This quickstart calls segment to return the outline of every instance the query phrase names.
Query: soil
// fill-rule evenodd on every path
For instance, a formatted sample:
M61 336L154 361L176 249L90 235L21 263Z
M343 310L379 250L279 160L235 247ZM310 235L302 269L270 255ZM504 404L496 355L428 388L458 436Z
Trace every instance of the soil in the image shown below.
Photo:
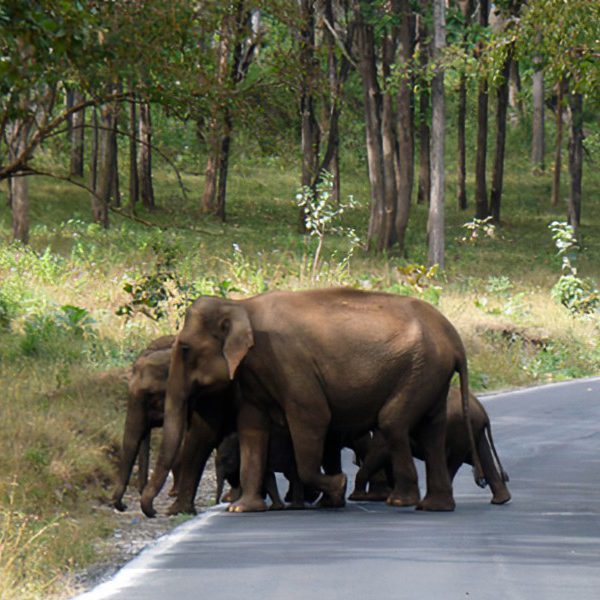
M154 519L145 518L139 507L139 494L134 486L130 485L124 497L128 510L121 513L107 506L98 507L98 510L114 510L119 524L110 536L97 545L97 555L102 558L94 565L82 572L75 575L71 588L77 594L83 593L110 579L116 572L148 546L183 522L182 516L166 516L166 510L174 500L167 495L173 481L169 479L154 502L158 515ZM196 497L195 505L198 512L214 504L216 485L216 478L213 459L210 459L206 466Z

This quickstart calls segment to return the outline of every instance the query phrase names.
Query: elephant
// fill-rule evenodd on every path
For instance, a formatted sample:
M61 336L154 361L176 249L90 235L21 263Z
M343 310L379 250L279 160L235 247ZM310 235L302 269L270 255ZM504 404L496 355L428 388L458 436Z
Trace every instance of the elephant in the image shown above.
M139 457L138 490L142 492L148 480L148 473L151 430L163 426L164 406L174 335L157 338L141 353L133 364L129 381L129 393L121 453L116 484L111 503L119 512L127 509L122 499L128 484L136 457ZM187 433L178 458L173 464L174 482L170 495L177 497L169 509L169 513L185 512L194 513L193 501L206 460L224 436L233 429L233 420L227 417L227 410L231 411L233 401L229 392L219 394L213 407L208 401L210 409L202 419L195 413L195 398L190 398ZM180 480L185 482L188 501L184 506L178 501Z
M481 403L474 395L469 394L469 412L473 430L485 478L492 492L491 504L505 504L512 498L506 483L510 480L502 466L493 441L489 416ZM382 500L386 498L380 477L375 480L379 489L372 490L373 476L381 473L382 466L389 475L390 453L381 432L375 431L365 444L365 437L361 439L359 457L360 468L355 479L355 488L349 499L358 501L365 500ZM446 437L446 455L449 475L452 482L462 463L473 464L466 426L463 419L460 390L453 386L448 394ZM414 457L421 459L425 457L424 450L416 438L411 438L411 448ZM369 492L365 491L369 483Z
M138 357L133 364L129 380L129 390L126 417L116 486L112 498L112 504L118 511L123 511L127 508L122 499L129 481L136 457L139 461L138 488L141 493L148 480L148 473L151 429L163 426L164 403L171 350L176 336L162 336L152 342Z
M290 484L286 500L290 502L289 508L298 509L304 508L304 501L313 502L319 496L312 490L306 489L298 476L291 439L288 432L280 428L273 428L270 433L264 488L271 500L271 510L286 508L279 494L275 477L276 472L283 473ZM227 501L235 501L241 493L240 484L240 455L239 438L237 433L232 433L224 439L217 450L215 461L217 479L216 502L221 502L225 480L231 485L231 492L228 496Z
M271 423L289 426L300 480L324 493L332 506L344 506L347 481L345 474L325 475L320 470L327 430L356 436L378 427L390 446L395 485L386 502L394 506L416 506L421 510L448 511L455 508L445 455L446 403L451 377L459 373L462 404L472 450L476 483L485 485L468 413L468 384L467 359L462 340L453 325L432 305L412 297L346 288L331 288L299 291L273 291L241 300L202 296L189 307L173 348L165 404L164 433L153 475L142 493L141 507L146 516L155 516L153 501L164 484L184 434L190 394L198 394L201 415L204 394L220 392L233 384L239 391L235 409L241 456L240 481L243 495L228 507L231 512L266 511L262 490ZM417 474L410 448L410 435L417 437L426 457L427 487L424 499L420 497Z

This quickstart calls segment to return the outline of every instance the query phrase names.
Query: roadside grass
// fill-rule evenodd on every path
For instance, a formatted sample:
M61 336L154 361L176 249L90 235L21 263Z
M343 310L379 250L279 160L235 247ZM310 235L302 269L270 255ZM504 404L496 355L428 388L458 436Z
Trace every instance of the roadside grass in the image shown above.
M550 292L562 268L547 227L551 220L564 220L565 206L549 207L550 174L531 176L527 160L520 154L508 155L502 225L493 239L481 238L472 244L459 242L474 210L460 211L453 204L455 181L452 168L447 171L447 270L430 278L409 266L425 264L427 206L413 205L405 257L394 251L381 258L356 250L347 265L348 239L330 234L325 239L324 262L316 278L310 275L315 243L297 233L298 210L293 201L297 188L297 168L274 158L240 158L232 164L227 224L197 214L202 177L185 174L188 197L184 198L172 172L158 171L156 182L157 209L151 212L137 208L139 219L156 224L154 228L112 213L108 232L90 223L89 199L85 191L41 177L31 182L31 249L0 241L0 430L5 433L0 439L0 599L67 597L72 590L68 576L97 559L97 541L115 528L119 517L101 508L109 498L123 423L126 391L124 373L136 355L151 338L177 329L177 303L187 300L177 282L194 286L187 292L245 296L269 289L345 285L417 295L437 304L462 333L468 353L472 388L477 392L600 374L600 316L575 317L551 298ZM581 273L600 282L600 218L600 175L587 163L584 178L583 249L577 263ZM123 286L128 282L138 282L159 269L171 275L166 318L155 321L138 314L128 321L114 313L132 299ZM343 222L365 237L369 196L364 169L349 158L344 166L343 195L353 194L360 206L345 213ZM0 202L0 238L10 238L10 215L3 198Z

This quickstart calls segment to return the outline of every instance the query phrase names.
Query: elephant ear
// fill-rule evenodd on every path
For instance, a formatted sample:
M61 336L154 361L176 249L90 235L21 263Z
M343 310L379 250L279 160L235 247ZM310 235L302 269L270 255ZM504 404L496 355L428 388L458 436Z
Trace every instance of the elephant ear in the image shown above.
M240 306L229 307L220 322L220 331L224 338L223 353L227 363L229 372L230 379L233 380L238 367L250 348L254 345L254 339L251 324L246 310Z

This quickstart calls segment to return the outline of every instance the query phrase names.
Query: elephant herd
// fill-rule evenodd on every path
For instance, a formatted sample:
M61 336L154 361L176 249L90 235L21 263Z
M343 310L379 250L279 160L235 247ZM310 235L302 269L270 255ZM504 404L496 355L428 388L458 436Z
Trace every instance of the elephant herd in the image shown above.
M221 500L225 480L230 484L228 511L239 512L267 510L266 495L272 508L299 508L316 501L325 508L345 505L347 480L341 468L340 452L344 446L354 450L358 471L350 500L384 500L392 506L416 506L419 510L453 511L452 480L463 462L472 465L477 485L490 485L494 505L509 502L508 479L493 444L489 419L483 405L469 392L466 353L456 329L437 309L415 298L343 288L296 291L275 291L241 300L201 296L188 308L180 333L155 340L137 359L132 368L121 458L112 504L124 511L123 497L137 456L142 510L149 517L156 515L153 503L171 470L174 474L173 501L168 513L194 512L194 498L207 460L216 448L217 501ZM163 426L163 437L152 474L148 481L151 428ZM426 494L421 498L413 456L426 462ZM283 472L291 485L284 502L279 496L274 472ZM455 373L460 385L450 386Z

